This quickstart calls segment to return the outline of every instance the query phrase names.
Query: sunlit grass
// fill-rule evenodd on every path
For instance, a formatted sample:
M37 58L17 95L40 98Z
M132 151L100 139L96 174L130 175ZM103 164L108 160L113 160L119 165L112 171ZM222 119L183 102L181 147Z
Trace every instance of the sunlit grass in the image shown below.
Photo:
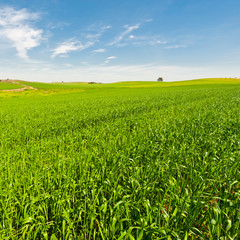
M64 88L59 90L36 83L42 86L42 90L30 90L20 93L12 93L6 98L0 97L0 239L159 239L239 239L240 211L240 163L239 159L240 147L240 84L218 80L213 84L192 84L184 86L160 87L152 87L152 84L160 86L168 83L140 83L98 84L73 90Z

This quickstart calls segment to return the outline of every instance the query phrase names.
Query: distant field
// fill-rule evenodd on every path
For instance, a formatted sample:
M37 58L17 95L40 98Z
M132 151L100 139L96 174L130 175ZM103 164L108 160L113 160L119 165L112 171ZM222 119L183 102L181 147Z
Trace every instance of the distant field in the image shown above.
M1 82L0 80L0 90L8 90L13 89L22 88L22 86L19 86L11 83L5 82Z
M53 83L49 83L31 82L22 82L26 85L31 86L37 88L41 90L42 89L46 90L59 89L76 89L88 87L90 87L93 85L86 83Z
M81 82L47 83L36 82L16 81L16 82L35 88L39 90L50 90L49 94L50 93L58 91L57 92L61 93L61 89L64 92L73 90L78 91L80 90L85 91L89 89L103 89L114 88L112 89L121 88L152 88L179 87L184 87L191 86L200 87L203 85L210 87L212 85L216 87L222 85L227 86L236 85L240 84L240 79L222 78L213 78L211 79L201 79L184 81L170 82L153 82L149 81L127 82L123 82L104 84L89 84L86 82ZM6 87L2 86L0 90L7 89L7 86L12 87L18 88L18 86L10 83L6 83ZM35 96L38 92L34 92ZM1 98L1 93L0 96Z
M191 86L196 85L194 86L203 85L220 85L224 84L224 85L236 84L240 84L240 79L222 78L213 78L211 79L200 79L184 81L166 82L153 82L147 81L143 82L137 81L139 82L120 82L108 85L112 85L120 87L129 87L133 88L138 87L165 87L184 86Z
M193 81L168 83L164 82L125 82L110 84L63 83L53 84L21 82L38 89L19 92L0 92L0 239L111 239L115 240L132 239L140 240L151 239L199 239L203 240L240 239L240 121L240 79L207 79Z

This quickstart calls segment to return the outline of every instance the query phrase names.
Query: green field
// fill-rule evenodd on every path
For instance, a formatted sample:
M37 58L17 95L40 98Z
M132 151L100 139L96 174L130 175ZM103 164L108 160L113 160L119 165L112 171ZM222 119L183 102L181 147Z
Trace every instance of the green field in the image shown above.
M168 239L203 239L240 240L240 79L206 79L170 83L164 82L125 82L110 84L63 83L51 84L23 82L25 84L39 89L14 93L0 92L0 239L117 239Z
M21 88L23 87L12 83L6 82L1 82L0 80L0 91L3 90L8 90Z

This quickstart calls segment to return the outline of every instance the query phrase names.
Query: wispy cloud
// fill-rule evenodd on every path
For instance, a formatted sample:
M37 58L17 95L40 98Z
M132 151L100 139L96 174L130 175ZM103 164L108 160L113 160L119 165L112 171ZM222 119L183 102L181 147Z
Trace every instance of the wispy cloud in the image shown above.
M59 46L52 50L53 54L50 56L53 58L59 55L59 56L64 57L68 53L72 51L81 51L86 49L94 45L95 43L99 42L99 39L106 30L111 28L112 27L110 25L102 26L91 25L83 34L82 32L81 37L82 41L75 39L77 38L72 38L66 41L62 42ZM98 53L106 51L103 48L92 51L93 52Z
M125 28L125 31L124 31L116 37L113 41L106 45L122 47L130 45L137 46L143 46L152 45L165 44L168 42L167 41L162 39L162 36L152 35L148 35L140 34L142 35L136 34L133 33L133 32L138 29L146 23L152 22L154 20L152 19L147 19L140 23L139 23L135 25L126 25L122 27Z
M1 26L0 34L11 41L13 47L15 47L18 56L23 59L28 59L27 51L31 49L40 45L40 43L43 38L42 36L43 30L35 28L31 23L39 18L39 13L31 13L26 9L16 10L10 7L6 7L0 10L0 28Z
M68 52L75 51L81 51L88 48L94 44L95 43L90 41L84 44L82 42L72 39L69 40L64 42L63 42L56 48L53 51L52 49L53 53L51 56L53 58L59 55L62 56L66 55Z
M118 57L114 56L109 56L111 57L107 57L105 61L105 63L108 63L112 60L116 59Z
M102 53L106 51L106 49L103 49L102 48L94 50L91 52L96 53Z
M141 24L138 24L130 26L128 25L124 25L123 28L127 29L124 31L118 36L113 40L115 41L109 42L111 43L107 44L111 46L117 44L120 42L127 36L132 32L135 30L139 29L140 25Z
M130 35L128 39L127 39L125 44L138 46L155 45L163 45L167 44L167 42L166 40L162 40L162 37L160 36L142 36Z
M106 59L109 60L116 59L118 57L114 56L111 56Z
M181 44L177 44L175 45L167 46L164 48L169 49L176 49L181 48L185 48L188 46Z
M145 22L152 22L154 20L150 18L151 19L146 19Z
M94 24L90 25L87 29L87 31L94 31L103 32L107 30L112 28L112 26L110 25Z
M98 25L92 24L94 25L89 26L85 32L80 35L83 37L83 38L96 41L96 42L100 40L99 39L103 34L106 30L110 29L112 27L109 25Z

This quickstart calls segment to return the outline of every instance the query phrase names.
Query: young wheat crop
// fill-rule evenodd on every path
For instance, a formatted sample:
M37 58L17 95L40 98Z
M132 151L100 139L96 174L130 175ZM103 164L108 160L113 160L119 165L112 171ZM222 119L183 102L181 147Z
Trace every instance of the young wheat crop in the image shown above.
M137 88L106 86L92 87L82 92L64 92L46 96L36 95L0 98L0 239L138 239L240 239L240 163L239 159L240 145L240 85L203 85L167 87L141 87Z

